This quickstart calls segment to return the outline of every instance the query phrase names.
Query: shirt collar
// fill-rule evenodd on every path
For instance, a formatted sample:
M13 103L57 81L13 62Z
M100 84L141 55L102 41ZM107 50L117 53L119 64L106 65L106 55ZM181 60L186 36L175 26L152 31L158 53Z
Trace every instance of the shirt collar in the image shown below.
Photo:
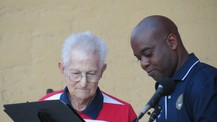
M103 104L103 97L102 93L101 93L99 88L97 88L96 95L94 99L90 104L91 105L86 106L88 107L81 112L89 116L94 119L96 119L102 108ZM67 86L64 90L64 91L60 97L60 100L69 105L72 106L67 94L68 94L68 91L69 93Z
M184 81L187 76L191 70L199 61L199 59L193 54L195 53L191 53L188 57L186 61L185 62L181 67L175 74L172 78L173 80L178 81Z

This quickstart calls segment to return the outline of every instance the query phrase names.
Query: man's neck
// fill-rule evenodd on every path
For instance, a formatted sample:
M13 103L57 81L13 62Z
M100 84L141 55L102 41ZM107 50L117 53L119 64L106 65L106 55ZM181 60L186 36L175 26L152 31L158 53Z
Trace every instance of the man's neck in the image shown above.
M72 98L69 94L69 99L73 108L78 111L82 111L88 107L93 100L95 96L91 98L85 99L80 99L73 97Z

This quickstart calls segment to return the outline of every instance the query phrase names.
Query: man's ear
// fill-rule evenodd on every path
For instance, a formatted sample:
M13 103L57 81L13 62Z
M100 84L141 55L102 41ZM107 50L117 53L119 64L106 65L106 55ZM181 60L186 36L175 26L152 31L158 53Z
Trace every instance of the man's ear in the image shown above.
M58 63L58 67L62 75L64 75L64 67L62 62L60 60Z
M169 34L167 38L167 43L168 45L172 50L176 50L178 45L178 41L176 35L172 34Z
M104 64L101 71L101 76L106 69L107 67L107 64Z

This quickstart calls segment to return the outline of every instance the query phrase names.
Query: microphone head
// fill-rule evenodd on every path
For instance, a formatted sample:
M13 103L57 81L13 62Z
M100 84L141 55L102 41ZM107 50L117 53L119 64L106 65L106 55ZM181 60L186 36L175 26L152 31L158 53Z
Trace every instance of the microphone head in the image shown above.
M172 93L175 89L176 84L175 81L171 80L173 79L167 78L162 78L158 80L155 85L155 88L157 91L159 83L161 86L162 84L163 90L163 94L161 95L166 96Z

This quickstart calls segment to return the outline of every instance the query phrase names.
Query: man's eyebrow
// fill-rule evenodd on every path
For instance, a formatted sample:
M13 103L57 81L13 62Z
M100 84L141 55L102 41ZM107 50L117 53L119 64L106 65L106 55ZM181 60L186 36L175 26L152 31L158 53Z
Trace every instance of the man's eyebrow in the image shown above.
M78 70L70 69L69 72L81 72Z
M146 47L139 52L142 53L143 53L154 48L150 47Z
M96 73L98 71L94 70L90 70L92 71L87 71L87 73Z
M141 50L139 55L134 54L134 56L138 58L139 57L141 56L138 56L145 52L154 48L150 47L145 47L145 48Z

